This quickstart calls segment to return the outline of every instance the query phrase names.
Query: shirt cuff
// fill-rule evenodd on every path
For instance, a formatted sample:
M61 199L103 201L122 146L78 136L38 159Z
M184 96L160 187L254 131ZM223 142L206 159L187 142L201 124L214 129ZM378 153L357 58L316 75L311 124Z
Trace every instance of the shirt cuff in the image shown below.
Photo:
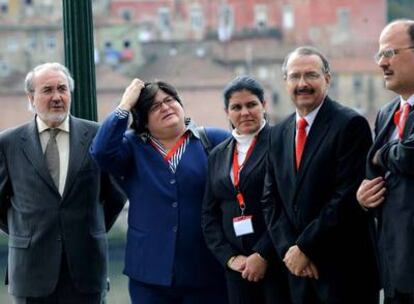
M119 108L116 108L115 112L115 116L120 119L124 119L129 117L129 111L122 109L118 107Z

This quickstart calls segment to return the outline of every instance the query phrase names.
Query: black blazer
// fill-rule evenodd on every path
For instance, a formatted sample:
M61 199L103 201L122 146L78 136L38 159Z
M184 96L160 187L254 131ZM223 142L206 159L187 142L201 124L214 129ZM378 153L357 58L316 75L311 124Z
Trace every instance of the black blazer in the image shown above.
M295 138L295 113L272 130L270 137L270 146L268 156L268 164L263 201L265 217L270 229L270 234L279 253L283 258L288 248L296 244L316 265L320 276L319 280L300 279L291 275L294 303L302 303L310 287L318 294L319 298L330 303L356 303L354 299L364 299L376 292L375 262L369 236L367 214L359 207L355 194L357 189L365 174L365 159L371 143L371 134L368 122L354 111L335 102L327 97L320 109L311 127L304 150L299 170L296 173L294 156Z
M414 293L414 243L413 239L414 231L414 117L414 111L409 114L404 131L402 140L390 140L390 135L395 128L393 120L394 113L399 107L401 99L397 98L380 109L375 124L375 130L376 138L367 158L367 175L370 179L380 175L385 177L387 190L385 202L370 213L377 217L377 231L378 251L382 281L386 296L392 296L395 288L404 293ZM380 164L376 166L372 164L372 159L378 150Z
M41 297L50 294L57 284L62 256L65 251L71 276L75 287L81 292L101 292L106 288L107 270L107 245L106 232L114 222L125 202L125 198L107 174L102 173L89 153L89 146L99 126L95 123L70 116L70 143L69 164L64 192L62 197L54 184L46 165L39 138L35 119L19 127L3 131L0 136L0 215L0 227L8 234L9 240L8 266L9 276L9 293L21 297Z
M249 255L256 251L269 260L275 253L265 225L260 203L263 188L268 138L270 128L267 124L261 131L258 136L257 142L251 155L240 172L240 180L239 187L244 196L246 207L245 214L253 216L253 223L254 233L238 237L235 234L233 226L233 218L242 215L236 199L236 191L230 176L235 139L231 137L216 147L212 152L209 158L208 175L202 210L202 225L206 244L223 266L225 266L230 257L238 254Z

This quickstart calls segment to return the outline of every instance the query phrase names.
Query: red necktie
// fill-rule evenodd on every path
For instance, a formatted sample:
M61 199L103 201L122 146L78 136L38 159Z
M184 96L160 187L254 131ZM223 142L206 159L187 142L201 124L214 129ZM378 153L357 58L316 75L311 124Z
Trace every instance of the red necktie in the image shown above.
M403 133L405 127L406 121L408 117L410 110L411 107L409 103L407 101L402 107L402 111L401 108L395 112L394 117L394 124L395 124L397 128L398 134L399 139L402 139Z
M306 132L307 121L304 118L300 118L297 123L297 128L296 147L295 151L296 159L296 169L298 169L300 165L301 160L303 151L307 137Z

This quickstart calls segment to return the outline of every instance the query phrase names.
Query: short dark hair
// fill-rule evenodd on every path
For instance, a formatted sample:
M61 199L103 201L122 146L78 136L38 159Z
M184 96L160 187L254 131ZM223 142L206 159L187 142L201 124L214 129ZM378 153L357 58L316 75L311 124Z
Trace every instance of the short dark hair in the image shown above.
M408 29L408 33L411 40L411 43L414 44L414 22L409 22Z
M322 72L325 74L330 74L330 70L331 71L329 62L326 56L320 51L314 47L310 46L303 46L297 48L286 56L283 63L282 68L283 77L286 78L287 74L287 65L289 60L292 55L296 54L300 56L308 56L315 55L319 57L321 59L322 63Z
M179 102L182 107L182 102L175 87L170 84L166 82L160 81L155 81L153 82L147 82L141 92L137 102L135 106L131 110L132 115L133 119L131 127L136 133L140 134L148 131L147 125L148 123L148 116L150 109L154 102L155 96L158 91L161 90Z
M228 109L230 99L233 93L245 90L249 91L253 94L257 96L261 103L264 103L264 92L263 88L259 82L254 78L250 76L244 75L246 76L239 76L234 79L228 83L224 89L223 93L225 109Z

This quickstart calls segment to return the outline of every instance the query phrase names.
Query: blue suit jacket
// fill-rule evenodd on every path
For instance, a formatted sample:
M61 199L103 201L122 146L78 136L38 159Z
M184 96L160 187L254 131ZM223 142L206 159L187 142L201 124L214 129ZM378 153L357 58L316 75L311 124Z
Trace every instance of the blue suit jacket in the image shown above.
M154 147L132 131L125 132L128 123L127 119L119 118L113 113L105 120L96 137L91 149L92 154L102 168L112 173L120 182L130 201L128 223L127 242L124 273L131 278L145 283L169 286L202 286L215 284L222 275L220 267L206 247L201 230L201 207L207 169L207 156L195 130L174 174L170 170L168 164ZM214 146L229 135L225 132L217 129L206 129L211 142Z

